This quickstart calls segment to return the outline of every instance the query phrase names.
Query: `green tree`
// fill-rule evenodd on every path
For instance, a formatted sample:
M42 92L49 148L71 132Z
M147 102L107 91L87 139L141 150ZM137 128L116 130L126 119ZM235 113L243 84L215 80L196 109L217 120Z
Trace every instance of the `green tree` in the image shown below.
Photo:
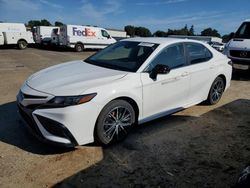
M125 32L126 30L127 35L131 36L132 37L136 36L135 35L135 27L130 25L128 25L124 27Z
M38 20L30 20L27 25L28 26L32 28L35 26L40 26L41 24L42 23Z
M41 21L41 26L51 26L52 25L48 20L44 19L42 20Z
M158 37L167 37L167 33L163 31L159 30L157 31L153 34L153 36Z
M189 32L188 32L190 36L194 36L194 25L192 25L189 30Z
M59 27L65 24L61 23L63 22L57 21L54 23L54 25Z
M234 36L235 34L236 33L232 32L229 34L223 35L222 37L222 41L225 43L229 42Z
M152 34L148 28L142 27L136 27L135 30L135 35L137 36L144 37L148 37L152 36Z
M216 29L208 28L207 28L202 31L201 32L201 36L210 36L221 37L221 36Z

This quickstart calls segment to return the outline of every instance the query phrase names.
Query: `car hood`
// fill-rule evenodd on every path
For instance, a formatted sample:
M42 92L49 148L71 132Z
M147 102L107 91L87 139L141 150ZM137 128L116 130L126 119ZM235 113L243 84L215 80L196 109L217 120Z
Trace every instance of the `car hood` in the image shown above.
M61 96L80 95L85 91L90 88L95 87L106 84L121 78L127 74L127 72L120 71L104 68L86 63L80 60L79 61L75 61L61 64L42 70L34 74L28 78L26 82L28 86L34 89L39 91L57 96Z
M230 41L229 46L232 48L239 48L243 49L250 50L250 39L240 39L237 38L233 39Z

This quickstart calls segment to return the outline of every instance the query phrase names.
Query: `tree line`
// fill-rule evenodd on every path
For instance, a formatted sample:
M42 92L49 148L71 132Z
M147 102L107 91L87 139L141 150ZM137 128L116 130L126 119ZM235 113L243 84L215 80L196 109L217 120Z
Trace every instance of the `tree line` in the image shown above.
M167 37L170 35L177 35L196 36L211 36L218 37L222 38L223 42L227 42L232 38L234 33L232 31L232 33L221 36L221 35L217 30L210 27L208 28L206 28L198 34L195 34L194 25L191 25L191 27L188 27L186 24L183 28L177 29L168 29L167 31L157 30L156 32L152 33L151 32L148 28L142 27L138 27L130 25L128 25L124 27L124 30L128 33L126 34L132 37L136 36L145 37L152 37L150 36L159 37Z
M40 20L33 20L27 21L29 22L25 25L31 28L35 27L36 26L56 26L61 27L59 26L65 25L63 23L59 21L55 21L54 24L51 24L48 20L44 19Z

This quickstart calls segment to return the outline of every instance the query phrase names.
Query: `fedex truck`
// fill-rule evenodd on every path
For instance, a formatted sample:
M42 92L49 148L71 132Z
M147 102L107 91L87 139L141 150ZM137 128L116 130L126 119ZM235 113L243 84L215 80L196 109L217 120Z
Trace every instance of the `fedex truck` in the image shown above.
M249 69L250 67L250 18L249 20L245 20L241 25L237 31L234 35L234 36L226 45L224 49L224 54L228 56L232 61L235 64L237 64L248 65Z
M58 33L59 27L53 26L37 26L33 28L33 34L35 42L35 43L45 45L54 44L58 43L58 39L59 39Z
M24 49L26 48L28 44L34 43L33 36L31 32L26 30L26 28L24 24L18 23L0 23L0 45L16 45L20 48L18 49Z
M60 27L60 29L59 42L61 46L65 46L70 47L75 49L75 51L80 52L86 49L92 48L93 49L100 49L104 48L109 45L116 42L116 40L112 38L105 28L87 26L73 25L65 25Z

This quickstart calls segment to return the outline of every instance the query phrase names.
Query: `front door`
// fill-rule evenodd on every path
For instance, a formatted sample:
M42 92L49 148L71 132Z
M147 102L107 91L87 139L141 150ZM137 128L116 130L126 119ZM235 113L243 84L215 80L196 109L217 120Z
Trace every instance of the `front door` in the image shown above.
M187 104L189 91L190 78L189 74L186 70L186 60L184 50L184 44L180 43L165 48L156 56L149 65L147 72L141 73L141 79L143 87L143 117L151 119L162 116L166 113L171 113L178 110L182 109ZM156 64L161 64L168 65L171 69L168 74L161 74L157 75L157 79L154 80L149 77L150 68L151 70Z

